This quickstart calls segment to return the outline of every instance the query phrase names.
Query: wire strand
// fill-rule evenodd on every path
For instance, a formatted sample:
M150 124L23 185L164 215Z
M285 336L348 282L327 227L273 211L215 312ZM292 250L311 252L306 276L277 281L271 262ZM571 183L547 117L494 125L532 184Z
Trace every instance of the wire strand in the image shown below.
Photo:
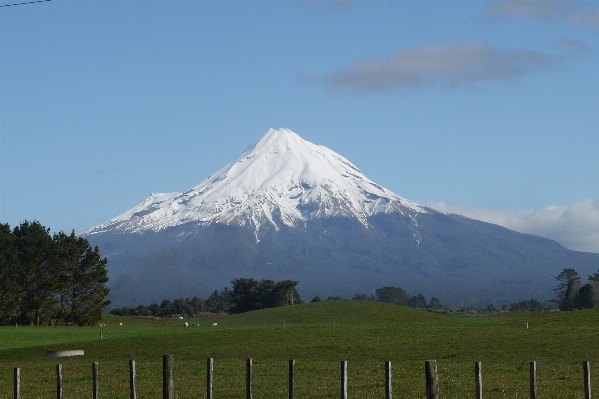
M15 6L22 5L37 3L53 1L51 0L38 0L34 1L20 3L8 4L4 5L0 5L0 8L5 7Z

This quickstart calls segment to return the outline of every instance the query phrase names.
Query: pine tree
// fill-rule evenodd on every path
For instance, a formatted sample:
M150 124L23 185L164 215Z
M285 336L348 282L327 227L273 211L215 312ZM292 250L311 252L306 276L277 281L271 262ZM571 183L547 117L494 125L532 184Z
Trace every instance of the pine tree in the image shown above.
M593 285L589 283L582 286L579 290L576 300L576 309L589 309L595 307L595 300L594 289Z
M252 278L248 279L240 278L232 281L233 287L231 295L232 307L229 309L230 313L240 313L255 310L302 303L300 296L295 287L299 281L285 280L277 282L267 279L263 279L259 282Z
M376 296L376 300L380 302L387 302L405 306L407 306L410 299L405 291L402 288L389 286L380 288L375 291Z
M222 312L227 312L231 305L231 291L225 287L220 293L216 290L209 296L205 302L205 306L207 311L215 313Z
M15 246L18 253L18 262L16 266L17 283L21 288L21 298L18 316L20 323L40 324L44 320L53 316L57 308L57 296L61 288L57 258L57 252L49 230L36 221L32 222L25 221L13 229L13 233L15 237Z
M61 288L60 293L60 314L64 320L65 324L92 325L101 319L101 310L111 302L104 299L110 291L104 286L108 280L106 267L107 259L101 258L98 248L92 249L88 241L81 237L77 237L73 231L69 236L62 232L54 235L54 241L57 246L59 255Z
M575 308L577 304L577 298L580 287L580 277L574 269L566 268L555 278L560 282L554 290L556 293L556 302L558 303L561 310L567 310Z
M443 307L443 306L440 301L437 297L432 297L427 307L429 308L436 309L442 309Z
M15 237L8 224L0 224L0 323L4 324L10 322L19 315L19 305L21 297L21 290L17 282L17 275L18 255L15 244Z
M416 308L426 308L427 306L427 302L424 296L420 293L417 294L419 295L414 296L409 300L408 305L409 307Z

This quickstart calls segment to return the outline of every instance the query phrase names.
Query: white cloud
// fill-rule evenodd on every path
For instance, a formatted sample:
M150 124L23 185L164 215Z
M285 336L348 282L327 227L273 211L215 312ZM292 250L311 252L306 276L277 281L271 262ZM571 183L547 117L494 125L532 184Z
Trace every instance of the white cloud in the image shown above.
M550 206L543 209L531 209L519 211L504 211L485 208L473 208L451 205L441 202L431 202L426 205L434 209L448 213L455 213L471 218L495 224L523 233L533 234L555 240L567 248L580 251L599 253L599 200L588 199L583 201L554 206Z
M444 44L403 49L399 50L390 58L361 60L348 67L334 71L324 77L325 84L331 89L348 89L366 92L397 88L404 88L426 86L440 86L454 87L484 82L510 79L547 69L557 62L558 57L530 49L521 49L513 51L496 49L482 42L473 42L466 44Z

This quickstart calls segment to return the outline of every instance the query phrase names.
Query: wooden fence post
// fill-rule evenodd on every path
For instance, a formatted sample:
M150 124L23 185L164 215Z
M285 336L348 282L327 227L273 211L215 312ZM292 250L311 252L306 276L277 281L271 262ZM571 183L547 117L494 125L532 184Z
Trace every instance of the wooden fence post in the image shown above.
M56 367L57 388L57 399L62 399L63 397L62 378L62 365L60 364L59 363Z
M246 399L252 399L252 360L253 359L250 358L246 359Z
M476 399L482 399L482 367L481 362L475 362L475 379L476 395Z
M343 399L347 399L348 390L347 369L347 361L343 360L345 361L341 361L341 375L340 394L340 398Z
M584 381L585 399L591 399L591 391L590 366L590 362L588 361L584 361L583 364Z
M98 374L98 363L93 361L92 366L92 398L95 399L99 399L99 395Z
M21 399L20 392L20 368L14 368L14 399Z
M206 398L209 399L213 399L213 358L207 358L207 391Z
M290 358L289 363L289 399L295 399L295 393L294 395L295 389L295 360Z
M537 392L536 371L536 361L532 361L531 363L530 361L530 399L537 399Z
M437 370L437 365L436 360L429 360L425 362L426 384L426 399L439 399L439 388Z
M385 364L385 388L386 394L385 398L388 399L392 399L392 380L391 365L391 361L386 361Z
M136 388L136 377L135 360L129 360L129 364L130 384L130 399L137 399Z
M163 355L163 399L174 399L175 395L174 394L174 357L171 355Z

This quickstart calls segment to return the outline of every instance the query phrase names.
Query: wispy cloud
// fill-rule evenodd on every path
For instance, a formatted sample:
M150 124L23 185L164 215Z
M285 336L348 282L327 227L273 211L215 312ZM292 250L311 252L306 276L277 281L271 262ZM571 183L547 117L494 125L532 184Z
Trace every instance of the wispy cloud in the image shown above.
M105 169L97 170L92 173L92 176L96 177L100 177L109 174L113 174L119 171L118 170L117 168L111 168L109 169Z
M577 40L573 40L566 38L561 38L554 43L555 48L565 53L576 54L583 54L588 52L588 47L584 42Z
M566 5L571 4L573 1L547 0L505 0L492 4L488 7L487 11L490 16L514 16L528 18L548 19L559 15L563 15L566 11Z
M323 5L328 6L333 9L337 9L337 10L350 8L354 4L354 0L297 0L300 5Z
M569 18L568 21L571 25L580 26L595 27L599 27L599 8L598 9L578 10L572 13Z
M465 44L443 44L403 49L399 50L389 58L361 60L348 67L339 69L323 77L326 87L334 90L349 89L364 92L369 92L395 88L409 88L425 86L438 86L455 87L493 81L506 80L548 69L557 62L558 57L531 49L503 50L494 48L483 42L478 41Z
M493 17L503 17L514 16L524 18L530 18L547 20L552 19L556 19L566 22L570 25L574 26L599 27L599 8L593 9L584 8L585 2L574 0L502 0L488 6L487 11L487 15Z
M587 199L587 200L539 209L529 209L516 212L510 211L504 211L485 208L473 208L452 205L441 202L429 202L428 206L443 212L460 214L475 219L497 224L516 231L540 236L555 240L567 248L582 251L599 253L599 200Z

